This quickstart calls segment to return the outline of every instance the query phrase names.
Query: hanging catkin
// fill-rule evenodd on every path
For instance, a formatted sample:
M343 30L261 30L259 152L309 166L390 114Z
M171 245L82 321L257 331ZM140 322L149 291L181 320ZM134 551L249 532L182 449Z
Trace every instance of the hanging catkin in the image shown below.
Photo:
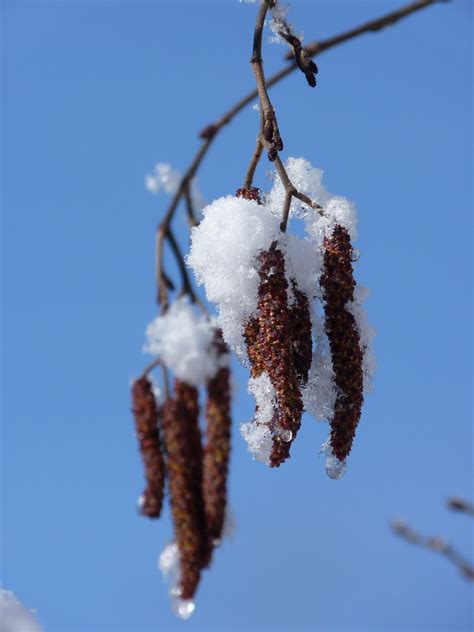
M134 381L132 388L132 403L136 433L144 466L146 486L140 499L140 507L141 513L151 518L158 518L161 512L164 490L165 469L164 465L160 435L158 423L161 416L161 411L157 406L152 385L145 375Z
M348 231L337 224L331 236L326 238L323 245L324 253L323 268L320 281L324 299L325 329L329 341L337 394L333 416L330 421L331 427L330 445L333 453L340 461L344 461L350 451L357 426L360 419L363 400L363 352L360 341L360 336L355 319L349 308L349 303L353 300L355 284L351 260L352 248Z

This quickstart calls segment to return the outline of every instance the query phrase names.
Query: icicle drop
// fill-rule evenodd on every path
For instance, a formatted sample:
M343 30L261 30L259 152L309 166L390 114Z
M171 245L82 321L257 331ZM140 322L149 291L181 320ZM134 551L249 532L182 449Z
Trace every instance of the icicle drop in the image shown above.
M338 458L331 454L326 457L325 467L328 477L335 480L339 479L343 476L347 469L347 465L345 460L341 462Z
M183 620L187 619L191 616L195 609L195 603L191 600L184 600L177 598L172 601L172 608L176 615Z
M351 253L351 257L350 258L352 262L355 262L359 260L360 258L360 251L356 249L353 248Z
M319 453L326 455L325 467L328 477L334 480L340 479L344 474L347 470L347 466L346 461L340 461L334 454L332 450L329 437L323 445L322 445Z

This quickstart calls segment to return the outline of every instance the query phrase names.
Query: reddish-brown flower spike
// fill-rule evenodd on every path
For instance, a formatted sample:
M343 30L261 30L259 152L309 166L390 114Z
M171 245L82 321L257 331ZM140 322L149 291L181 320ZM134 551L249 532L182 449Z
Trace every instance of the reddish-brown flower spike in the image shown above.
M255 201L259 204L261 204L260 189L255 187L250 187L249 189L245 188L241 188L237 189L236 193L236 197Z
M132 401L136 432L143 461L147 485L140 499L141 513L151 518L158 518L161 512L164 490L165 471L158 422L162 412L158 409L152 388L152 384L145 375L134 381L132 388Z
M335 456L342 462L349 454L360 418L363 401L363 371L362 367L363 355L359 333L353 314L348 310L347 303L353 300L355 284L351 260L352 250L349 234L344 227L337 225L331 236L324 241L324 260L320 283L323 291L325 319L325 330L328 336L337 392L334 414L331 423L330 445Z
M305 293L299 290L296 281L291 279L294 301L290 308L290 317L291 335L293 346L293 355L295 368L299 382L303 385L307 384L309 369L310 371L312 360L312 329L309 302L308 298Z
M211 546L215 546L221 538L225 517L227 501L227 481L230 447L231 430L230 391L230 369L226 366L221 366L214 377L207 382L206 422L206 442L204 450L203 467L203 487L204 507L207 531ZM219 329L216 333L214 344L219 359L223 359L228 353L228 349L222 337L222 333Z
M202 452L201 439L198 421L198 394L197 389L177 379L174 386L174 399L169 399L165 402L163 418L163 432L165 444L170 498L175 537L179 550L181 574L178 588L181 599L189 599L193 597L199 583L201 570L207 558L207 537L205 525L202 492Z
M262 252L259 256L259 271L260 283L258 293L257 319L250 320L246 328L246 338L249 357L252 367L252 374L255 378L265 370L274 388L277 406L277 415L273 422L274 443L270 456L270 467L277 467L289 457L290 446L300 427L303 406L294 361L287 292L288 284L285 277L285 267L284 256L274 243L268 251Z

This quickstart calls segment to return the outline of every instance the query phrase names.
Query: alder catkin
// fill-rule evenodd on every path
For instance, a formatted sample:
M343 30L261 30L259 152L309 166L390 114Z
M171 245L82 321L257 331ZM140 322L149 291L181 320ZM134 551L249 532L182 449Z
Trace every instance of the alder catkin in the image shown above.
M196 591L200 578L201 569L207 557L207 535L205 525L202 492L202 449L198 418L199 413L197 389L179 380L175 380L174 389L174 398L165 402L163 414L163 433L165 444L171 508L176 542L179 550L181 575L178 588L181 599L191 599Z
M344 461L350 451L360 417L363 401L363 351L361 347L360 336L354 316L348 309L348 303L353 300L355 284L351 260L352 256L352 248L348 231L337 224L332 234L323 241L324 259L320 283L323 291L325 322L325 329L329 342L333 367L335 384L337 393L333 417L330 421L331 427L330 445L334 454L340 461Z
M250 320L245 329L245 336L251 368L252 377L257 377L266 371L275 391L277 413L270 426L273 436L273 445L270 455L270 467L277 467L289 457L290 447L300 427L303 406L295 367L287 292L288 284L286 280L284 255L274 242L269 250L263 252L258 256L260 281L258 295L257 317Z
M135 429L144 466L144 471L146 482L146 487L140 499L140 510L142 514L152 518L159 518L163 502L165 471L160 435L158 424L162 412L157 406L152 385L146 376L142 376L133 382L132 391L132 406L135 422Z
M207 386L206 417L206 440L203 461L203 488L204 508L207 532L211 547L216 545L221 538L225 517L227 502L227 480L230 449L231 427L231 415L230 404L231 400L229 367L222 363L215 376L208 381ZM222 337L222 332L217 330L213 344L217 353L218 361L222 361L228 353L228 349Z

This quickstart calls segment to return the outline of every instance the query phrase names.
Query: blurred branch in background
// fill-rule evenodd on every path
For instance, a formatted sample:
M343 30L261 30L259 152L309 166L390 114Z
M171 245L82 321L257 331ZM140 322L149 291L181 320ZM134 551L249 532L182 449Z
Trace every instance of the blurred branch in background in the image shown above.
M474 565L460 554L455 547L439 536L425 536L418 533L404 522L400 520L392 520L391 525L392 531L410 543L429 549L442 555L448 559L456 566L463 577L468 580L474 581ZM465 513L474 516L474 505L468 501L454 497L447 500L447 505L449 509Z
M447 504L448 508L454 511L464 512L469 515L474 516L474 504L470 502L460 498L456 497L452 497L447 500Z

